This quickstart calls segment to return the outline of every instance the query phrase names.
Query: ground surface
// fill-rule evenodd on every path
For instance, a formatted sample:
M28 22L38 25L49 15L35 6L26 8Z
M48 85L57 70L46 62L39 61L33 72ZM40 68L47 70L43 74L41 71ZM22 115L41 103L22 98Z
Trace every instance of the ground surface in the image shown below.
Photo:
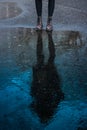
M51 33L46 33L45 28L47 17L47 1L45 0L43 2L43 15L44 31L40 32L36 32L34 28L36 24L36 14L35 9L34 0L20 0L19 2L16 0L1 0L0 3L0 130L55 130L86 130L87 128L87 57L87 8L87 2L84 0L56 0L56 5L54 14L53 19L54 27L54 31Z

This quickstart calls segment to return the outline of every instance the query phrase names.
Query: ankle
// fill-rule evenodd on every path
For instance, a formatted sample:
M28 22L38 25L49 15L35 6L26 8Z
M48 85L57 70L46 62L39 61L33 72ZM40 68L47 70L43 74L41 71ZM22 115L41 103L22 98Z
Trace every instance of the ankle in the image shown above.
M48 17L47 22L49 25L52 21L52 17Z
M43 17L39 16L37 18L37 23L42 24L42 18Z

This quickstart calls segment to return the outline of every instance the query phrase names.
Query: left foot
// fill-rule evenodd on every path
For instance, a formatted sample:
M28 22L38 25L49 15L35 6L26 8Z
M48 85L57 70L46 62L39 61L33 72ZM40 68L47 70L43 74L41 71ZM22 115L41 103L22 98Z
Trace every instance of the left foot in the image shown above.
M52 31L53 30L52 19L53 18L49 17L47 23L46 30L48 31Z

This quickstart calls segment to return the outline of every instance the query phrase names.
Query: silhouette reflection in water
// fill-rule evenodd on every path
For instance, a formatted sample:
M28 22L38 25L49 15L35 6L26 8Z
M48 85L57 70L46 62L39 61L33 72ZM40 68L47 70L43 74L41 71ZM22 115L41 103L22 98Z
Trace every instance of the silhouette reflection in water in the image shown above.
M31 105L32 111L33 111L37 114L40 119L41 123L46 124L44 123L48 123L55 113L58 105L62 98L63 99L64 99L64 95L60 87L60 79L55 66L54 64L55 54L55 50L53 41L52 36L52 32L48 32L48 42L49 54L49 58L47 63L45 65L44 61L43 48L42 36L42 32L40 31L36 33L38 33L37 46L37 63L33 68L33 79L31 89L31 96L33 97L33 101Z

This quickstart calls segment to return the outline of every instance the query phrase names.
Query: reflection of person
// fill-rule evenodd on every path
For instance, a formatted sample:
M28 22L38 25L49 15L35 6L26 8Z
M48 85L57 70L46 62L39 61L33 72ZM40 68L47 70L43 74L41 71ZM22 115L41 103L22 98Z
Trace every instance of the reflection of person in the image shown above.
M54 44L52 38L52 32L48 33L49 45L49 58L47 63L45 65L44 61L43 48L42 40L42 36L41 32L38 32L37 49L37 63L33 68L33 78L31 90L31 96L33 97L33 101L31 105L32 110L37 114L40 119L41 123L48 123L48 122L52 117L54 114L60 100L64 98L64 95L61 90L60 85L60 79L55 66L54 64L55 52Z
M55 4L55 0L48 0L48 18L47 23L46 30L51 31L53 29L52 22L52 18L54 10ZM37 30L41 30L43 26L42 23L42 0L35 0L36 8L38 18L37 19L37 24L36 28Z

